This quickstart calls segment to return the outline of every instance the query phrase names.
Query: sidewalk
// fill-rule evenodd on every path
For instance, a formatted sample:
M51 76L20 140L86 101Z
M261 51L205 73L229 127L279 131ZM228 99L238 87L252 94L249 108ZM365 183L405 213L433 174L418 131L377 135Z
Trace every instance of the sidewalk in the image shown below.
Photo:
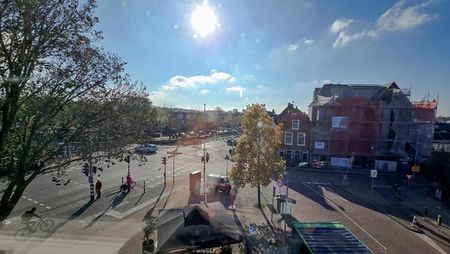
M234 208L229 208L230 204L229 195L224 193L209 193L207 197L208 203L217 202L223 203L224 207L231 210L244 236L244 242L233 246L233 253L244 253L250 250L259 253L287 253L288 249L287 241L290 241L284 232L284 221L279 214L271 214L271 187L261 188L261 198L262 208L256 207L257 199L257 195L256 188L250 188L248 187L239 189ZM188 181L184 182L176 182L175 186L170 194L171 185L166 188L164 194L169 193L165 198L161 198L153 207L147 209L146 214L136 214L136 216L150 217L151 216L157 217L159 209L179 208L191 204L203 203L203 197L197 198L190 197ZM139 232L128 240L118 252L119 254L132 253L142 253L141 244L144 237L143 233ZM251 224L256 225L256 231L252 235L249 230ZM150 238L156 239L156 230ZM287 225L287 234L290 235L290 229Z

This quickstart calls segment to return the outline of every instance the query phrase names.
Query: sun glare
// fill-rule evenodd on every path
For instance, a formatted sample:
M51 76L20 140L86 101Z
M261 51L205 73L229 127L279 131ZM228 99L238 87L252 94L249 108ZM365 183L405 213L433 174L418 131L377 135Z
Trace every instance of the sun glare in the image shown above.
M217 26L217 18L213 11L211 9L207 4L203 4L200 6L196 7L196 8L193 12L191 18L191 24L195 32L194 37L199 36L202 38L204 38L208 35L214 32Z

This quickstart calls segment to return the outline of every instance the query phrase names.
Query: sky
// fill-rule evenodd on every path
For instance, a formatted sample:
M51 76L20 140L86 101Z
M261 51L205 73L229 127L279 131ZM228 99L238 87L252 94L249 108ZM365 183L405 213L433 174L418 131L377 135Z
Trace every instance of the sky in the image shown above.
M242 110L250 103L264 103L267 109L280 112L292 101L305 113L313 98L313 89L327 83L358 84L385 84L394 80L401 88L412 88L412 100L433 99L439 97L438 115L450 115L450 0L401 1L343 0L338 1L304 0L229 0L225 1L129 0L99 0L95 14L101 20L96 28L103 31L104 39L101 43L105 50L117 54L127 63L125 70L134 80L143 82L151 100L155 105L199 109L203 109L203 103L209 109L220 107L226 110L237 109ZM198 8L207 7L207 15L196 15Z

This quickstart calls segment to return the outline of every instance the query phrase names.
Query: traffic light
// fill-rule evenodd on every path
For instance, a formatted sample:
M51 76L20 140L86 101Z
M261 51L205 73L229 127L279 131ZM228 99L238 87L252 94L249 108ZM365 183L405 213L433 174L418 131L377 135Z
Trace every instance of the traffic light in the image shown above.
M130 155L128 155L123 159L128 163L130 163Z
M204 156L201 156L201 162L204 162L205 159Z
M97 166L93 166L92 168L93 174L96 174L97 170Z
M87 177L89 174L89 165L90 164L86 163L83 165L82 171Z
M206 153L206 162L209 162L209 157L210 159L209 153Z
M161 160L163 165L166 165L166 157L162 157Z

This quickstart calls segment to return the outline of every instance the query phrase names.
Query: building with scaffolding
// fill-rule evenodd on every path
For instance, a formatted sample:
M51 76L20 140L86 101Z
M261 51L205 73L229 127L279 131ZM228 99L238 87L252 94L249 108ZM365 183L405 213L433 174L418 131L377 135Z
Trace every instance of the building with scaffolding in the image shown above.
M437 102L410 102L411 89L400 89L395 82L383 85L326 84L322 87L314 90L313 101L309 106L309 113L311 120L311 163L323 162L332 167L348 168L353 167L371 167L386 171L395 171L400 164L409 166L411 162L419 162L429 157L431 153L433 132Z

